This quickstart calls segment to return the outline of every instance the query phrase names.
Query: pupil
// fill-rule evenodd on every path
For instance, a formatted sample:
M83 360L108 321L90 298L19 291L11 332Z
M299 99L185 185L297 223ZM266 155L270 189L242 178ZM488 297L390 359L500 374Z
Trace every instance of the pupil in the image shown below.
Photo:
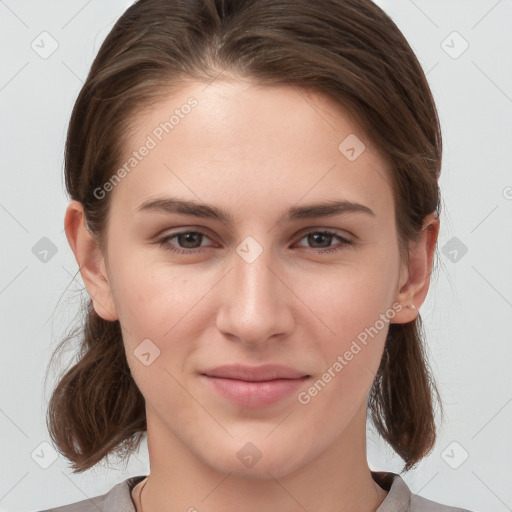
M199 234L200 233L191 232L180 235L180 243L184 238L185 242L184 244L186 248L193 248L195 247L189 247L186 245L188 244L192 244L192 246L196 243L197 243L197 239L194 243L194 238L198 236Z
M310 235L314 240L315 242L319 241L317 238L320 238L320 243L323 237L328 238L332 236L330 235L321 233L317 233L315 234Z

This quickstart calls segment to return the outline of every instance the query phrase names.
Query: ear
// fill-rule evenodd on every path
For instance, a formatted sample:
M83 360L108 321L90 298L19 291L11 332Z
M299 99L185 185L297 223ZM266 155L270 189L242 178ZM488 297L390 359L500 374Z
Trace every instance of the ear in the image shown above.
M395 316L390 323L406 323L415 319L418 314L418 310L425 300L429 287L433 260L440 226L439 219L435 213L433 213L425 217L418 242L409 244L409 266L406 261L402 265L400 273L399 290L395 300L404 306ZM407 308L407 305L414 305L417 310Z
M102 318L109 321L114 321L119 319L114 302L111 287L108 279L105 260L98 244L86 225L83 203L73 200L67 207L65 216L64 225L67 239L77 261L83 281L92 300L95 311Z

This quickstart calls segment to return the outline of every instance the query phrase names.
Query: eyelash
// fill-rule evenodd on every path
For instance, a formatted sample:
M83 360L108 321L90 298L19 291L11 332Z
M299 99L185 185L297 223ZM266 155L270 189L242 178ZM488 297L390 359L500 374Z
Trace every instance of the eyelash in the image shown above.
M191 254L203 252L205 248L185 249L169 245L170 240L180 235L194 233L208 238L208 235L199 231L184 231L168 235L159 239L155 242L159 247L163 247L164 249L174 253L183 254ZM343 250L346 246L350 246L356 243L333 232L328 230L316 231L313 230L304 234L300 239L300 240L312 234L319 234L331 236L344 244L338 247L335 246L322 249L320 248L310 248L314 253L324 254L331 253Z

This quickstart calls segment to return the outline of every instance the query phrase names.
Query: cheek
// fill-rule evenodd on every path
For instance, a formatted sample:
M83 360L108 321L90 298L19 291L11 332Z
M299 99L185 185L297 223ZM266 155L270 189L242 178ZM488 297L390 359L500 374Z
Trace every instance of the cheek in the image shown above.
M395 282L398 277L396 261L391 257L380 257L375 254L348 265L332 266L328 270L324 269L306 278L298 280L300 286L296 295L304 297L304 301L318 317L321 322L325 327L325 340L330 339L329 345L339 350L349 341L374 324L391 306L394 300Z
M174 266L158 261L151 261L147 254L141 251L139 255L133 254L116 265L113 280L114 295L120 323L123 329L123 338L130 366L133 370L136 381L157 378L154 373L160 366L174 375L182 373L187 365L191 365L191 354L197 349L201 334L206 325L205 308L212 286L211 276L193 269L192 266ZM151 368L151 373L136 359L143 351L151 353L150 360L156 354L156 359L146 368ZM157 376L165 382L171 377L162 370ZM144 385L141 381L140 387L144 390Z
M367 396L379 367L390 322L394 315L393 308L381 309L380 301L370 298L361 312L354 300L347 302L347 306L338 317L338 321L335 325L336 336L325 337L321 342L323 364L308 387L301 390L303 392L298 398L300 403L307 406L314 417L318 418L317 424L320 429L324 429L327 421L337 431L348 423L357 409L367 403ZM319 349L318 344L315 349Z
M146 337L162 338L172 329L178 320L188 314L197 300L198 289L178 267L163 266L149 261L142 252L139 257L126 258L121 264L117 265L114 276L114 298L121 323L128 333L137 333Z
M346 268L337 268L327 281L317 280L317 287L308 295L308 299L318 313L322 326L322 336L312 341L312 350L317 351L321 347L324 365L322 377L329 382L325 385L332 391L325 393L325 400L333 392L332 399L339 404L340 410L347 405L345 400L361 398L371 385L379 366L390 322L395 317L394 300L394 283L398 276L397 260L393 259L393 249L389 248L387 257L380 257L376 254L365 262ZM339 402L339 396L346 397ZM323 387L320 382L316 388Z
M200 291L193 283L176 268L164 268L155 264L149 265L147 261L140 264L132 256L116 268L115 279L116 303L122 328L127 360L134 380L147 401L163 414L172 413L173 408L186 406L188 398L174 378L179 378L193 351L197 348L194 340L198 340L197 330L202 323L197 320L194 305L198 302Z

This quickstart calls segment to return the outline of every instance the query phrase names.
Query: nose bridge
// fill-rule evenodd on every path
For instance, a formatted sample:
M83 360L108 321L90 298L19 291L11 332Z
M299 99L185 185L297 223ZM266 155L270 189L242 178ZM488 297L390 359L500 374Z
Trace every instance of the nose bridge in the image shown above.
M256 308L269 307L273 295L275 298L276 279L274 275L270 270L274 260L271 249L264 250L253 258L251 253L255 251L255 248L249 245L249 253L241 255L241 253L247 246L247 242L238 248L237 252L238 258L235 258L233 277L235 281L235 287L239 288L237 292L242 300L246 302L246 306L249 306L249 310Z
M227 334L234 335L244 342L253 344L266 341L268 337L278 334L282 334L289 329L292 316L288 307L291 294L286 292L286 288L279 278L275 274L279 274L279 264L271 248L264 247L252 237L248 237L237 247L232 259L232 269L224 283L222 291L221 306L217 321L219 330Z

